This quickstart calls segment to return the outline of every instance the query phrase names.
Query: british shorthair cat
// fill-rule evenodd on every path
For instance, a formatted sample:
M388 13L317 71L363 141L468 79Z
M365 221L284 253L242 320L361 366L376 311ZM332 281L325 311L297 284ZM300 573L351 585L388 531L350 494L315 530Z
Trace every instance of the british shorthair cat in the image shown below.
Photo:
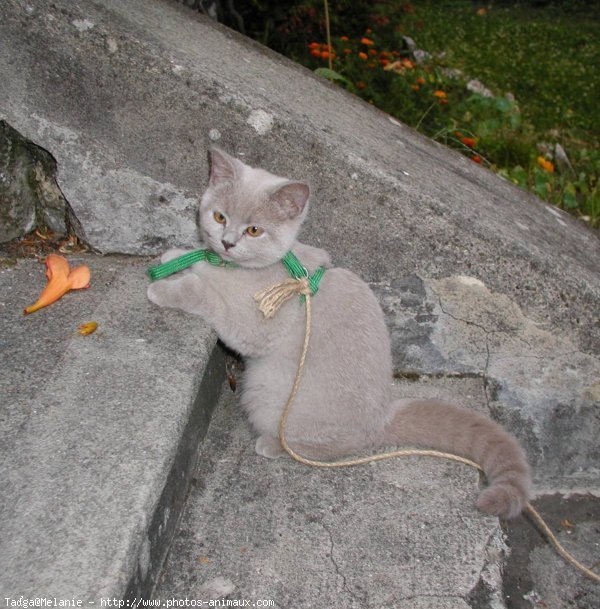
M435 400L393 400L391 396L392 362L389 336L381 307L369 286L349 270L333 267L326 251L297 242L296 236L307 213L310 189L306 183L283 178L250 166L220 150L212 148L209 184L200 203L200 226L204 245L233 265L215 266L201 262L174 276L154 282L148 288L148 299L160 306L177 308L202 317L215 329L222 341L246 359L240 400L257 435L256 452L271 459L285 454L278 438L278 426L295 374L304 336L304 308L298 297L284 304L273 318L264 318L253 296L259 291L289 278L280 260L291 250L311 274L320 265L327 269L312 302L312 324L311 341L301 383L286 425L286 437L293 451L309 458L330 460L379 447L411 444L447 451L473 459L482 466L489 484L478 496L477 506L484 512L506 518L517 516L527 504L530 492L530 470L523 451L516 439L488 417L458 406ZM162 256L164 262L183 254L186 250L170 250Z

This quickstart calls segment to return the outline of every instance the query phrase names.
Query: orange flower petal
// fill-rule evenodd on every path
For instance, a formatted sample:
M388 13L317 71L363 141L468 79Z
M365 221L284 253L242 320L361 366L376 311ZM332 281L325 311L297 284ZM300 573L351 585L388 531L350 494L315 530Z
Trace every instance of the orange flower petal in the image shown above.
M541 156L537 158L537 162L540 167L546 171L550 173L554 172L554 166L552 162L548 160Z
M69 265L67 261L64 257L55 254L51 254L44 260L47 268L46 273L48 282L37 301L32 305L24 309L24 314L29 314L49 305L58 300L65 294L72 289L80 289L89 286L90 278L90 272L88 266L82 266L78 267L69 273Z
M46 274L48 281L51 281L53 276L63 275L66 277L69 272L69 265L67 260L62 256L54 254L49 254L45 260L46 269Z
M64 275L53 276L53 279L49 281L46 287L41 294L38 300L32 305L24 309L24 314L29 314L51 304L59 299L70 290L68 279Z
M84 265L74 268L69 274L68 278L70 282L70 289L79 289L88 288L90 284L91 273L88 267Z

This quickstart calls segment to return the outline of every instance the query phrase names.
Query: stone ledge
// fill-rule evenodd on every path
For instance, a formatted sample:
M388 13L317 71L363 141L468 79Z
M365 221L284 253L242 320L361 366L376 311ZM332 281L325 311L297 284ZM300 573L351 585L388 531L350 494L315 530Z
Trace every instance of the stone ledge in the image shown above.
M157 308L147 301L145 293L147 260L85 255L70 257L71 264L85 263L92 269L92 286L87 290L69 293L58 302L27 317L22 314L23 307L36 299L46 281L41 263L22 259L13 266L0 266L0 350L3 363L0 384L1 443L0 550L3 560L0 582L3 597L40 596L98 601L103 597L119 598L151 589L179 515L195 463L197 441L203 434L224 375L220 350L214 351L216 336L200 319ZM78 324L92 320L100 324L96 333L85 337L75 334Z

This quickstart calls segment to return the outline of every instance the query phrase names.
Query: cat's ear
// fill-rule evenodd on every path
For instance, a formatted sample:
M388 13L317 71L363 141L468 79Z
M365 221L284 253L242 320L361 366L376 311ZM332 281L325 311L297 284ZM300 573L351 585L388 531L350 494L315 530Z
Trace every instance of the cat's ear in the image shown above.
M306 207L310 194L310 189L307 183L301 182L289 182L280 187L270 195L270 199L278 205L286 214L291 219L300 215Z
M212 187L226 181L233 181L236 177L236 159L215 146L210 149L210 175L209 182Z

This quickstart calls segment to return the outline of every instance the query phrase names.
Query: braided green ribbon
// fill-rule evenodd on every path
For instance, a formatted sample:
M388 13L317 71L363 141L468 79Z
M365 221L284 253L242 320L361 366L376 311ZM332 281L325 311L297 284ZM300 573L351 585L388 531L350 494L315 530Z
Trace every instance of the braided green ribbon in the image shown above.
M164 263L155 266L148 269L148 274L153 281L164 278L187 268L200 261L205 261L214 266L235 266L233 263L223 260L219 255L212 251L207 249L203 249L190 252Z
M300 279L307 278L312 295L314 296L318 290L322 278L325 272L325 267L318 267L313 274L309 276L307 269L303 266L295 255L289 250L282 259L281 261L290 276L295 279ZM305 296L301 296L301 300L303 300Z
M207 249L203 249L190 252L164 263L148 268L148 274L153 281L164 278L187 268L200 261L205 261L214 266L220 266L237 267L234 263L224 260L216 253ZM325 267L318 267L313 274L309 276L307 269L303 266L295 255L289 250L281 261L290 276L295 279L300 279L307 278L312 295L316 294L325 271ZM303 295L300 299L304 299Z

